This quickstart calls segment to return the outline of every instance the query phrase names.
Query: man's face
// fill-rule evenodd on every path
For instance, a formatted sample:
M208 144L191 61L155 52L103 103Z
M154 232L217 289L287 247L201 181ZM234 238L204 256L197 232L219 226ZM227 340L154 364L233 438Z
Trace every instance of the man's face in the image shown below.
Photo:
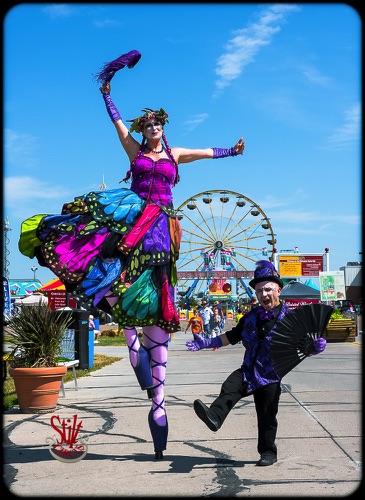
M281 292L281 289L278 284L268 281L263 281L258 283L255 287L255 292L261 306L262 306L266 309L271 309L279 305L280 301L279 297Z

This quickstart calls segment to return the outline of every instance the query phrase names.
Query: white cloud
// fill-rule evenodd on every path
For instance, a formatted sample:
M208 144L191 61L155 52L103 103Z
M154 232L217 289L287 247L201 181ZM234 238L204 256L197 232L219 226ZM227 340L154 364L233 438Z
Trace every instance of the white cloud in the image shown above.
M70 6L70 4L51 4L44 8L43 7L43 11L53 19L57 18L61 18L70 17L74 15L76 11L75 7Z
M260 207L266 211L273 208L291 205L292 204L298 204L298 203L308 199L310 196L304 189L299 188L290 195L285 196L285 198L282 197L278 198L272 195L268 195L262 200L258 203Z
M204 113L200 114L198 114L185 121L184 124L186 127L188 132L190 132L203 122L206 121L210 114Z
M37 213L60 213L63 203L68 197L71 202L74 196L69 190L57 185L28 176L21 176L17 177L8 177L4 179L4 201L7 208L7 215L10 219L10 216L22 219Z
M308 231L319 232L320 228L332 224L342 224L340 223L358 225L362 222L359 214L350 215L348 214L331 214L323 212L307 211L300 211L293 208L289 208L285 210L273 211L270 214L271 220L275 220L275 226L277 222L284 222L287 224L305 224L310 223L311 225Z
M236 36L229 41L226 47L227 51L218 58L217 66L215 72L219 78L216 82L216 86L219 91L226 87L235 79L240 76L245 67L252 62L261 48L271 43L275 34L279 32L289 13L298 9L297 5L275 4L263 10L258 16L257 22L253 22L246 27L236 31Z
M332 81L330 78L323 75L315 68L307 66L302 66L300 69L309 82L321 86L326 87L330 86L330 85Z
M335 151L347 149L355 144L359 141L360 134L361 114L361 106L359 102L358 104L354 105L345 111L344 123L340 126L328 137L326 142L321 149L330 150L335 150Z
M7 164L14 166L31 167L37 165L38 161L35 153L38 147L38 138L35 137L29 134L23 134L7 128L4 132L5 159Z
M94 21L94 25L99 28L111 28L116 26L120 26L121 23L118 21L111 19L105 19L101 21Z

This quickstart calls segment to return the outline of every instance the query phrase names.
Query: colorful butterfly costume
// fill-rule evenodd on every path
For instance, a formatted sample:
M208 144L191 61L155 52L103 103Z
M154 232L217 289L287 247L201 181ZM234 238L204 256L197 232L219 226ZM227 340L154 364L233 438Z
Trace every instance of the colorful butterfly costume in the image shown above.
M130 189L124 188L95 191L75 198L73 202L64 204L60 215L35 215L22 223L19 245L20 252L31 258L36 257L40 265L47 267L60 278L79 305L89 309L96 307L112 315L120 327L128 325L138 326L157 325L167 332L180 331L179 319L174 303L174 289L177 279L176 262L178 258L181 239L181 228L173 207L172 188L176 182L176 165L172 158L161 158L156 161L144 155L145 149L143 145L131 165L132 184Z

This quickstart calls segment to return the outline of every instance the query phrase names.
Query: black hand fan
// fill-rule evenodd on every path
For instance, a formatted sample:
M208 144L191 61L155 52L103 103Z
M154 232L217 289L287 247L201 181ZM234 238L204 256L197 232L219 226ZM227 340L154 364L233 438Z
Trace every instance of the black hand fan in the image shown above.
M271 357L274 369L282 377L285 375L312 353L313 353L313 340L321 336L325 330L333 310L331 306L323 304L310 304L291 310L275 327L271 342Z

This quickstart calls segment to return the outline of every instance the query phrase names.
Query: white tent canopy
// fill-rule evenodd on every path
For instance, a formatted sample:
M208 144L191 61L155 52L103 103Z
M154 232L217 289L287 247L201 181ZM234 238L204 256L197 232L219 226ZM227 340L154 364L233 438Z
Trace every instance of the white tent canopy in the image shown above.
M48 299L44 296L41 294L36 292L22 299L20 299L16 302L17 304L32 305L38 305L41 300L41 303L47 305L48 303Z

